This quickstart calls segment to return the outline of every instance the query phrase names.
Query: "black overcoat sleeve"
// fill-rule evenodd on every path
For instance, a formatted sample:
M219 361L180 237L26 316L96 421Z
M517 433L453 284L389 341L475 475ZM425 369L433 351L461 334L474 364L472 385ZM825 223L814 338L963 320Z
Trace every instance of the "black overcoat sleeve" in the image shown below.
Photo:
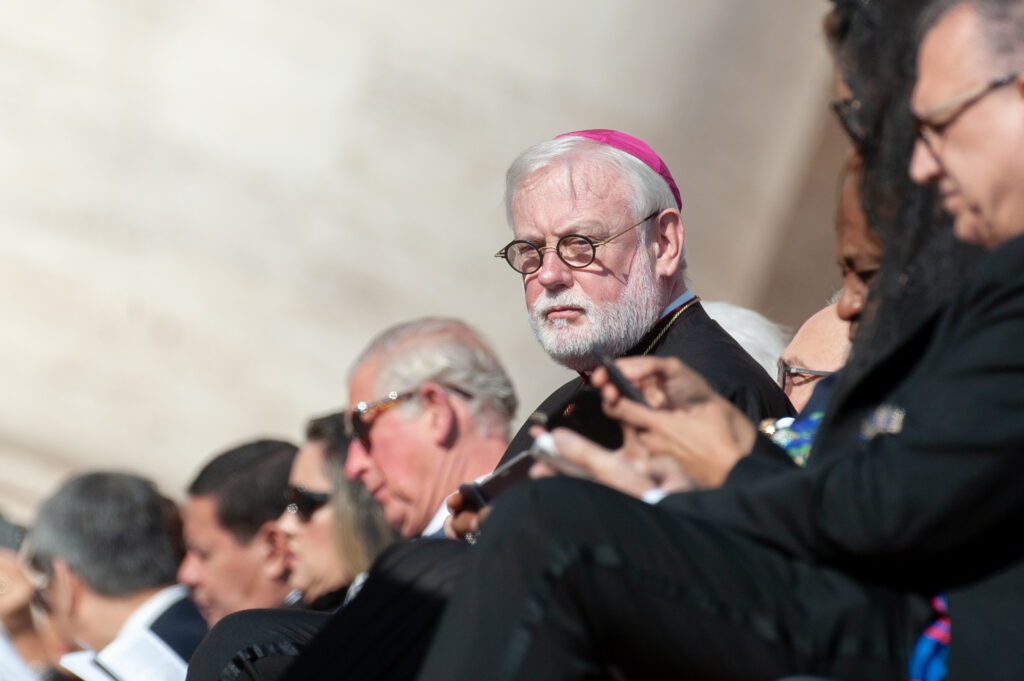
M926 351L904 380L892 386L874 412L852 429L833 419L834 427L819 433L809 468L730 485L719 490L671 495L659 505L675 513L726 525L801 559L835 565L866 578L917 589L944 588L964 582L1022 557L1024 544L1012 538L1024 522L1024 272L1024 240L1018 239L991 254L939 318Z

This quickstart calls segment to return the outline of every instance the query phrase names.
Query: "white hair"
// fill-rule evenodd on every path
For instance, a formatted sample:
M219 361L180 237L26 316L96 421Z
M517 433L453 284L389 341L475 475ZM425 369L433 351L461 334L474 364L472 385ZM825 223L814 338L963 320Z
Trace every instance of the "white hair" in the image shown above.
M547 167L561 166L567 177L569 186L573 188L572 175L574 165L582 161L596 161L617 171L620 176L630 187L630 205L634 220L639 220L652 213L669 208L680 208L668 184L663 177L639 159L621 150L584 137L568 136L544 141L527 148L512 163L506 173L505 207L507 223L514 228L512 211L515 195L521 183L536 172ZM640 228L640 247L648 246L654 222ZM686 276L685 246L677 270L679 278Z
M702 302L705 311L757 361L774 380L777 372L778 359L790 340L792 333L788 327L774 322L757 312L728 302Z
M354 362L349 377L370 360L380 360L380 366L374 377L374 386L382 395L391 391L403 392L415 389L427 382L433 382L458 389L470 396L465 398L473 421L484 434L508 437L511 420L519 404L510 378L495 354L476 331L457 319L428 317L401 323L386 330L375 337ZM418 408L418 400L399 407L405 413Z

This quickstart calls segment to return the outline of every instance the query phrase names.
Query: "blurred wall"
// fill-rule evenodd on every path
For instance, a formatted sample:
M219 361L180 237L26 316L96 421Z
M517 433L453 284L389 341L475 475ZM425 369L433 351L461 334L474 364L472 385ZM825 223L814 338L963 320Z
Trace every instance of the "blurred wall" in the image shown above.
M429 313L463 317L486 334L504 358L522 396L522 416L567 375L538 350L526 323L519 279L492 254L510 238L501 203L504 167L524 147L568 129L616 127L645 138L667 161L682 189L692 285L702 297L746 304L794 326L818 308L838 282L831 256L831 218L842 143L827 114L830 68L819 30L827 2L719 0L484 3L452 0L379 4L336 1L146 0L5 0L0 33L0 279L4 309L0 341L0 510L26 521L35 503L72 470L119 467L150 475L177 497L203 461L228 445L265 433L298 439L305 418L344 405L347 364L372 334L393 322Z

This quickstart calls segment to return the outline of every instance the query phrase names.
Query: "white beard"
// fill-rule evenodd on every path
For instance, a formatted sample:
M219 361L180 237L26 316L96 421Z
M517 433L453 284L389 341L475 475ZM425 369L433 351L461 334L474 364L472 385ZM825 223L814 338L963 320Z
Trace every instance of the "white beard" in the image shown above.
M613 357L620 357L637 344L653 326L663 311L652 260L647 250L640 248L627 284L616 301L597 305L578 288L562 289L554 293L547 292L537 299L529 315L531 326L540 344L553 360L573 370L584 372L594 370L599 364L593 353L597 345ZM546 315L551 309L566 306L579 308L584 318L578 326L574 326L566 319L547 319Z

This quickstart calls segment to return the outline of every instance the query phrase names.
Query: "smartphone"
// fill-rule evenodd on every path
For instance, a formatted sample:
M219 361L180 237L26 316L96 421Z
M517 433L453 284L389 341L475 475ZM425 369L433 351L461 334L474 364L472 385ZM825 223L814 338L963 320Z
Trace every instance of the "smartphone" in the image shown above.
M649 406L638 388L626 378L614 363L613 359L606 352L600 351L596 353L599 361L609 374L609 378L623 396L644 406Z
M490 475L478 482L468 482L460 485L459 490L463 498L463 507L474 512L491 504L500 495L516 484L529 478L529 470L536 462L544 461L563 474L589 478L588 472L560 456L555 448L552 436L545 432L536 438L530 449L522 452L498 468Z
M623 435L621 425L603 413L601 393L591 385L583 385L562 404L550 410L546 413L538 412L530 419L550 431L561 427L570 429L580 433L597 444L607 449L615 450L623 446ZM595 355L601 364L607 368L610 379L617 387L622 395L648 407L638 388L630 382L614 364L610 356L601 350L596 350Z

